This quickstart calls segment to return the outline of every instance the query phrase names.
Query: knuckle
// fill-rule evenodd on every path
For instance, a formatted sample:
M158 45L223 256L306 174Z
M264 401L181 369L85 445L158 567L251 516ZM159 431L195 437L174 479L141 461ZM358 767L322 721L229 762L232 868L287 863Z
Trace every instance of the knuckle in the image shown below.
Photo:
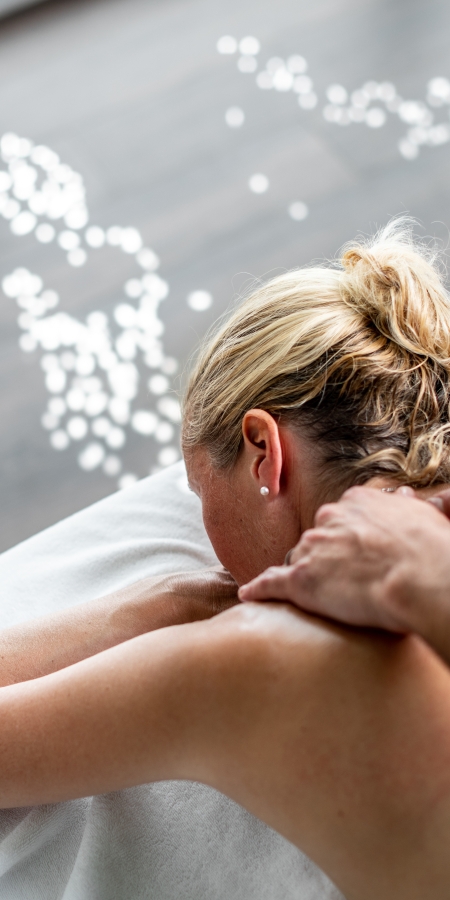
M335 517L337 512L337 504L333 503L328 503L321 506L316 513L315 518L315 524L320 525L325 524Z

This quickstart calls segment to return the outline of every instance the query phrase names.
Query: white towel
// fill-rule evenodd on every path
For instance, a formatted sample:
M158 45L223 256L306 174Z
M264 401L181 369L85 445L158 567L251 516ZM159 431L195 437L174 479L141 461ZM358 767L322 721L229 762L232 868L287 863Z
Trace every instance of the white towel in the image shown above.
M229 799L210 788L191 782L164 782L63 803L24 809L0 810L0 900L279 900L343 900L340 894L321 871L296 848ZM198 568L217 562L201 521L200 502L187 488L184 465L180 463L104 500L50 528L0 556L0 624L1 628L105 594L147 575Z

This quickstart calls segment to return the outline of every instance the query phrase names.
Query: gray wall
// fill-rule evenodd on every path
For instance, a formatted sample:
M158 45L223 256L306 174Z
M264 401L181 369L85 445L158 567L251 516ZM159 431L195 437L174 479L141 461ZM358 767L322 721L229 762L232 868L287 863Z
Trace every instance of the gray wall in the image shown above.
M92 226L134 226L161 260L160 275L171 287L161 307L164 350L183 368L200 337L248 283L333 254L358 232L369 233L395 214L407 211L420 220L422 234L438 236L448 247L450 228L450 131L443 143L425 143L413 158L405 158L398 146L411 126L391 111L382 128L354 122L343 128L324 117L329 85L339 83L352 92L368 81L392 82L404 100L427 102L427 82L438 75L450 80L450 3L444 0L263 0L57 0L37 4L24 14L4 19L0 28L0 129L55 150L63 163L82 176ZM129 298L123 291L127 281L143 274L133 257L108 244L92 251L79 231L88 255L85 266L71 267L58 240L40 244L34 233L15 234L0 202L0 550L115 490L119 479L99 466L85 472L77 462L85 443L99 438L89 414L89 437L72 441L63 452L53 449L46 410L53 396L47 388L44 353L20 349L22 308L1 290L2 278L24 265L60 296L60 311L81 322L98 310L113 324L115 307ZM218 37L229 34L239 38L254 34L262 43L257 65L261 72L270 58L304 54L319 102L313 110L300 109L295 92L259 89L255 74L238 71L238 54L223 56L216 51ZM165 445L128 425L123 449L107 451L122 458L123 472L143 477L157 465ZM146 387L152 373L139 354L136 358L143 390L134 403L151 412L162 401ZM194 311L186 298L198 288L210 292L214 301L209 309ZM256 195L247 187L253 173L264 173L271 183L266 193ZM305 201L310 211L306 221L294 221L287 212L292 201ZM225 112L238 105L247 116L241 129L227 126ZM449 127L449 96L442 106L429 106L435 121ZM65 226L60 218L51 220L60 232ZM169 390L179 388L176 374Z

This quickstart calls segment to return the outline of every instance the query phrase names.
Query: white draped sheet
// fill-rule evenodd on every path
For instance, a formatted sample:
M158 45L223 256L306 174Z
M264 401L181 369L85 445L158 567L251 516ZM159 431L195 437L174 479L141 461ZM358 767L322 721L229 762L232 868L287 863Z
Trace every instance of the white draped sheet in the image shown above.
M57 804L0 811L0 900L232 900L343 900L323 873L296 848L229 799L209 787L189 782L163 782ZM104 500L50 528L0 556L1 628L97 597L152 574L191 570L217 562L203 527L199 500L187 488L183 463L178 464Z

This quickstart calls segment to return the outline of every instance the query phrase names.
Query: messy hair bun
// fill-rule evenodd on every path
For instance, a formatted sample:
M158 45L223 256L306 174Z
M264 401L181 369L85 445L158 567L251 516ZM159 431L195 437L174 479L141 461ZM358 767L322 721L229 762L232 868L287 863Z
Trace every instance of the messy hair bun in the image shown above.
M392 222L368 244L352 243L345 247L341 260L345 273L342 279L342 296L364 317L371 321L378 331L408 353L430 357L448 366L450 354L450 306L448 296L436 265L436 256L414 241L412 229L407 220L403 218Z
M245 300L207 341L198 359L186 393L183 435L185 449L201 443L209 449L213 463L220 467L232 466L240 450L242 415L250 408L260 407L296 427L307 429L320 448L326 470L345 484L362 483L375 475L389 475L395 482L423 486L438 481L450 481L450 303L435 253L416 241L409 219L396 219L369 240L348 243L340 259L329 265L292 271L267 283Z

